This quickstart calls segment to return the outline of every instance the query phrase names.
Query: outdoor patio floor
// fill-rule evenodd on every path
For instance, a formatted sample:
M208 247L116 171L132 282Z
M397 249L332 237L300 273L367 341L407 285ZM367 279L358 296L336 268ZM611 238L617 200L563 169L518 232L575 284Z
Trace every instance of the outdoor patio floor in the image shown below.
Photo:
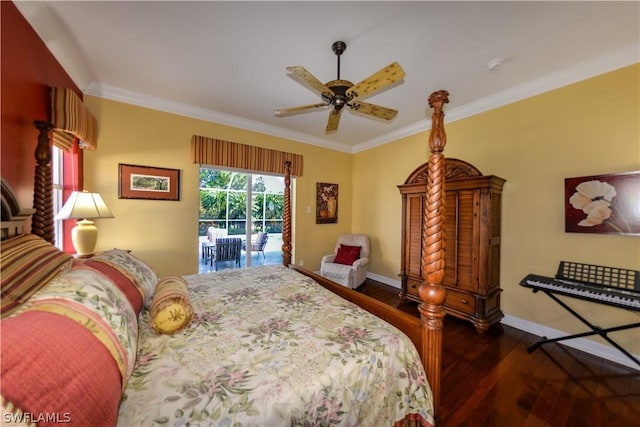
M282 239L281 234L269 234L269 238L265 247L264 256L259 252L252 252L251 261L251 266L277 264L282 264ZM199 274L237 268L234 262L219 262L216 270L215 266L212 266L209 260L203 260L201 251L202 247L201 242L207 238L205 237L201 237L199 247ZM247 267L246 252L242 250L241 261L241 268Z

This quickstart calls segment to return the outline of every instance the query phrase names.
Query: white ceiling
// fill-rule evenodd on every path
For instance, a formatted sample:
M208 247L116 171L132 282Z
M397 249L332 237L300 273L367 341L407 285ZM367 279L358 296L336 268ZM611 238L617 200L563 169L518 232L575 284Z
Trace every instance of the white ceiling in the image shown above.
M309 1L209 2L109 1L53 2L15 1L18 8L84 93L302 141L348 152L355 152L427 129L431 113L426 101L431 92L444 88L450 92L450 102L446 108L448 122L640 61L640 2L489 2ZM348 43L341 60L341 78L356 83L392 62L399 62L407 74L402 82L367 98L368 102L399 110L399 114L390 124L345 110L337 133L324 135L328 109L277 118L272 110L320 102L319 96L287 75L286 66L302 65L323 83L336 78L337 62L330 45L339 39ZM497 58L504 58L503 66L491 71L486 63Z

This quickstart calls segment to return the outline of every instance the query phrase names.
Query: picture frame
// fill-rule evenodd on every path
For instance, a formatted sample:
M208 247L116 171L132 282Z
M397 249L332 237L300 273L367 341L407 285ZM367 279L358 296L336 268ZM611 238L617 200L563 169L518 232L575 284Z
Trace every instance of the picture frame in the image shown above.
M316 224L323 224L338 223L338 184L316 182Z
M180 201L180 170L166 168L125 164L119 164L119 199L140 199L155 200Z
M605 234L640 235L640 171L567 178L565 180L565 232Z

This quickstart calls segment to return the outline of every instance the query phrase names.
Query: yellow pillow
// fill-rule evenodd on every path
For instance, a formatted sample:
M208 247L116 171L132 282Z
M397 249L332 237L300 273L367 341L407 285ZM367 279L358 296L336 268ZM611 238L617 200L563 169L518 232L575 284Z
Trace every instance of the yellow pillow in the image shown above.
M187 283L182 277L176 276L167 276L158 282L153 298L150 310L150 319L152 328L158 333L163 334L172 334L184 328L190 324L193 316L193 310L188 296Z

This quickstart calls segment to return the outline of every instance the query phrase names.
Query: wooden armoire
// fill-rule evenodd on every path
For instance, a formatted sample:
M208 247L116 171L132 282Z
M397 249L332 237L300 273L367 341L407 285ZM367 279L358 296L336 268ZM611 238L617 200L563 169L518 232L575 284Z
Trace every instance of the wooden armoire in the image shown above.
M478 332L484 332L504 316L500 308L500 282L501 194L505 180L496 176L483 176L479 170L469 163L456 159L445 158L445 276L442 284L447 292L444 308L448 314L471 321ZM428 162L415 170L399 188L402 198L402 242L401 277L402 288L400 298L419 302L418 289L423 282L422 271L422 235L424 202L428 176Z

